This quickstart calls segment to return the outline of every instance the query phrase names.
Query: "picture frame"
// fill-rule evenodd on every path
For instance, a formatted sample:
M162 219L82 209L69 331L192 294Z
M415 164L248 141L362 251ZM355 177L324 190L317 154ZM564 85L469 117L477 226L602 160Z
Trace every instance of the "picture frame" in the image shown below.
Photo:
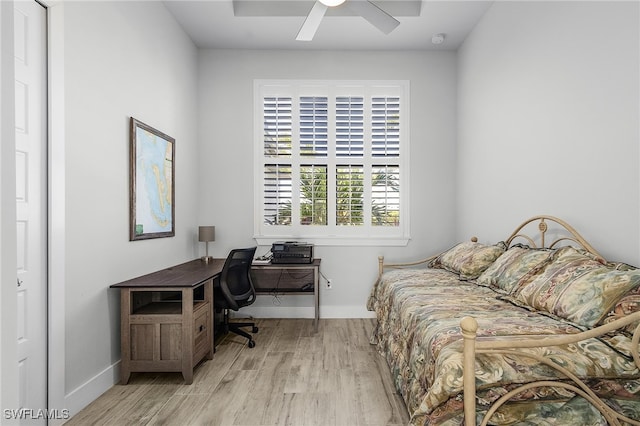
M132 241L175 236L175 139L156 129L130 116L130 231L129 240Z

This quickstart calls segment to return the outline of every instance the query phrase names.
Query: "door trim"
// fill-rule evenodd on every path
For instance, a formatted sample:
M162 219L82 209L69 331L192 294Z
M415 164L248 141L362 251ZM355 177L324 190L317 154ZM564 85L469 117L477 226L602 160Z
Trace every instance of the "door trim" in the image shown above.
M65 322L65 265L66 261L65 198L65 112L64 43L64 3L56 0L43 0L43 5L47 8L48 60L48 109L49 121L48 180L49 184L48 193L49 197L48 208L48 273L49 279L48 310L49 314L48 323L48 404L51 409L67 409L66 403ZM62 424L64 419L55 419L49 423L55 425Z

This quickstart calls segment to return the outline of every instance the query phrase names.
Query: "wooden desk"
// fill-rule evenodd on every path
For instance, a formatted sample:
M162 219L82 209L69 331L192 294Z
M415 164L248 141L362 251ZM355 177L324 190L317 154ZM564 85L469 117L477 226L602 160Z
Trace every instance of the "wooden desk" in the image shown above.
M279 263L259 264L253 263L252 268L253 282L258 294L299 294L314 295L315 320L314 325L317 330L319 318L319 270L321 259L317 258L311 263ZM276 275L282 275L283 271L308 272L312 275L310 283L306 277L302 280L294 278L287 280L283 280ZM269 277L269 272L275 272L276 277ZM307 288L307 284L312 284L312 288Z
M203 358L212 359L214 350L213 311L213 279L221 272L225 259L214 259L208 263L198 259L109 286L121 291L121 384L127 384L131 372L181 372L187 385L193 382L193 369Z

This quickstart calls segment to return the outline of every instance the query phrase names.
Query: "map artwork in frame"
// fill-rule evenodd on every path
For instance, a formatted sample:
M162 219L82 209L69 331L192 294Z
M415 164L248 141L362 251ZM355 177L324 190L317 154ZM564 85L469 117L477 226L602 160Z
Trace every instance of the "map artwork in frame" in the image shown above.
M174 167L175 145L175 140L169 136L136 119L131 116L130 124L130 241L175 236L175 200L174 183L175 171Z

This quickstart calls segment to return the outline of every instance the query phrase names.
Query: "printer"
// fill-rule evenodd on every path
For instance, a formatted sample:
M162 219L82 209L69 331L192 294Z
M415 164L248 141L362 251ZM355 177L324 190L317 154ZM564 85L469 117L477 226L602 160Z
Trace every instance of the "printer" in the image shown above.
M277 264L296 263L313 263L313 244L309 244L304 242L280 241L272 243L272 258L271 263Z

